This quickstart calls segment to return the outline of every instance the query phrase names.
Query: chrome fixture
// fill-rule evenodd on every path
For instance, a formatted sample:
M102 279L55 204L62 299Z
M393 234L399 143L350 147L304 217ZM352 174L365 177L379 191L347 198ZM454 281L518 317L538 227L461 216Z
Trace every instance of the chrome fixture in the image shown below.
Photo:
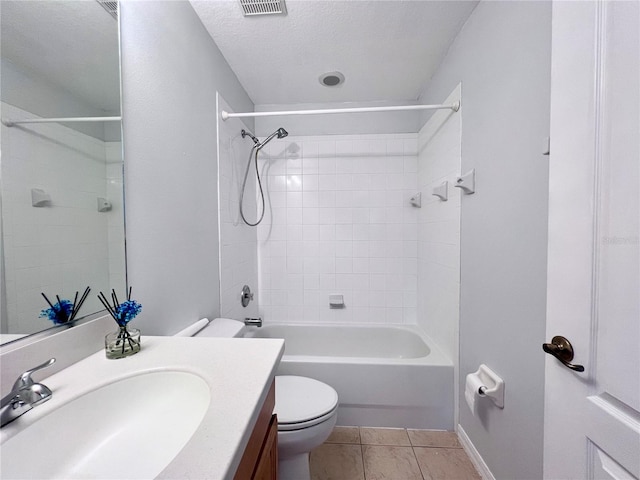
M288 134L288 133L284 128L280 127L263 141L259 143L258 147L258 150L262 149L263 147L275 137L279 139L285 138Z
M264 194L259 173L257 161L258 161L258 152L269 142L275 137L279 139L286 137L288 133L284 128L280 127L263 141L261 142L252 134L245 130L241 130L241 135L244 139L247 135L253 140L254 144L251 150L244 177L239 201L240 207L240 215L245 224L252 226L256 226L261 223L265 212L265 205ZM243 202L245 189L252 158L254 159L257 180L261 198L262 208L261 213L258 219L255 223L250 223L245 217L243 209Z
M260 327L262 326L262 320L260 317L256 318L246 317L244 320L244 324L247 326L251 326Z
M248 136L255 142L253 143L257 145L260 143L258 139L254 135L247 131L243 129L242 128L241 133L242 138L246 138L244 137Z
M35 383L30 376L35 372L51 365L56 361L54 357L50 360L23 373L16 381L13 386L12 391L1 400L0 411L0 426L4 426L35 407L45 402L51 398L52 394L51 390L43 384Z
M244 285L241 292L241 303L243 307L247 307L249 303L253 300L254 296L254 295L251 291L249 286L248 285Z

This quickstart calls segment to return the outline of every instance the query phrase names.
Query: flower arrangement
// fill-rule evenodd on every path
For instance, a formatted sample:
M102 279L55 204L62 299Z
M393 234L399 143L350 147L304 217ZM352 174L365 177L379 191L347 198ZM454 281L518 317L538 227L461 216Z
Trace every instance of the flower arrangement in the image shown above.
M127 300L120 304L114 290L112 289L111 297L112 305L102 292L97 296L109 313L120 327L124 327L140 313L142 309L142 305L136 301L131 299L132 286L130 287L127 296Z
M41 311L39 317L46 317L56 325L61 325L71 322L76 318L77 314L88 295L91 287L87 286L83 294L78 302L79 291L76 292L73 304L70 300L62 299L56 294L57 303L53 304L42 291L41 294L50 307Z
M114 290L111 291L111 303L101 291L98 297L109 313L119 326L118 332L108 334L105 338L105 350L107 358L112 359L123 358L127 356L132 355L140 351L140 330L127 327L128 323L136 317L141 312L142 308L141 304L136 301L131 299L132 288L130 287L127 293L127 298L124 302L120 303Z

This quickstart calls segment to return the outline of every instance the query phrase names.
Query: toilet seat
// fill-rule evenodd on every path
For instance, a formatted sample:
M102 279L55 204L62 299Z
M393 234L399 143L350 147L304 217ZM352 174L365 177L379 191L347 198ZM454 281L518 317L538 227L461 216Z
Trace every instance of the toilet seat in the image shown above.
M285 431L299 430L317 425L334 415L338 405L338 394L332 387L314 379L297 376L276 376L276 399L274 411L278 416L278 431Z

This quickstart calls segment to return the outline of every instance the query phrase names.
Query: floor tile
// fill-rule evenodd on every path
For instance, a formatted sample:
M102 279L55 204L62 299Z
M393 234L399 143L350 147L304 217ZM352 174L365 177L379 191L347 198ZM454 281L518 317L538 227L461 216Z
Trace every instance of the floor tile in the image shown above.
M463 449L455 448L436 448L414 447L414 451L425 480L472 480L481 479L470 460Z
M415 456L411 447L367 445L362 445L366 480L424 480Z
M411 444L407 433L405 429L391 428L382 428L360 427L360 433L361 443L364 445L382 445L405 446L410 446Z
M311 480L365 480L361 447L360 445L338 444L327 444L325 443L311 452L310 457Z
M326 443L353 444L360 444L360 438L359 427L336 426L333 430L330 436L326 441Z
M462 448L458 440L458 438L455 432L431 430L423 430L407 429L408 435L413 446L435 447L439 447Z

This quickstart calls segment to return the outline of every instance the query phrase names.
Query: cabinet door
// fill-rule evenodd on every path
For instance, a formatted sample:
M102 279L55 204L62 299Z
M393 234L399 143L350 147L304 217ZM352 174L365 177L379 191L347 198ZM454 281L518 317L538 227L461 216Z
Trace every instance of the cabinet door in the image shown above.
M244 451L239 465L234 476L234 480L249 480L256 478L257 468L266 445L272 429L274 429L277 437L277 421L273 414L275 403L275 381L272 383L266 399L262 406L255 425Z
M259 457L256 466L253 477L254 480L277 480L278 476L277 434L277 416L274 414L271 419L268 432Z

